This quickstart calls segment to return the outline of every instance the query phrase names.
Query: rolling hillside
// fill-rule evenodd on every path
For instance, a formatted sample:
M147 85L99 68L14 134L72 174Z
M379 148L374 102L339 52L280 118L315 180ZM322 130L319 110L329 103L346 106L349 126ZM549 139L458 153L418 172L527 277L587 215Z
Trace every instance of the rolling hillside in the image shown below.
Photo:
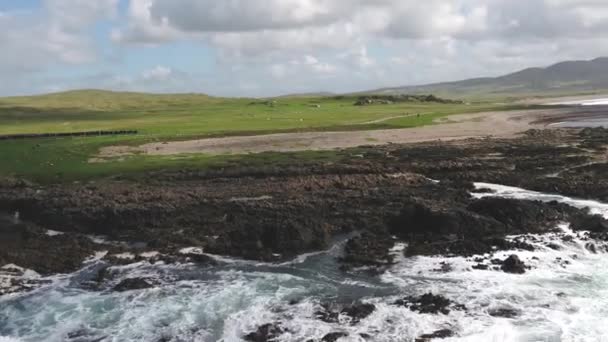
M529 68L507 75L491 78L478 78L454 82L439 83L419 86L409 86L380 89L364 92L378 94L394 94L405 93L409 94L426 93L432 93L441 95L472 96L478 95L482 96L501 95L520 95L524 94L539 95L589 93L608 89L608 58L604 57L588 61L566 61L544 68Z

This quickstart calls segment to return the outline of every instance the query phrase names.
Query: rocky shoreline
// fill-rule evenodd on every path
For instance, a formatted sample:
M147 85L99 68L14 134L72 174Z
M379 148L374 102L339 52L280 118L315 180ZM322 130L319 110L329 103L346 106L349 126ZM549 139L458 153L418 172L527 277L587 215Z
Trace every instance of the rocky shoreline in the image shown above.
M311 163L279 168L273 166L201 171L159 172L142 177L141 183L115 179L87 183L41 186L18 180L4 180L0 186L0 266L7 265L2 272L12 274L10 283L0 295L34 289L38 278L18 277L25 268L43 276L73 272L94 255L111 266L146 261L150 263L176 263L191 262L212 268L215 255L271 262L290 260L301 254L328 249L335 237L354 234L344 245L339 261L343 272L381 273L394 263L396 245L404 245L404 256L449 255L471 257L503 250L529 250L535 248L526 242L507 239L513 235L555 233L555 226L568 221L574 231L590 231L588 250L599 251L593 241L608 241L608 222L602 217L562 203L472 196L474 182L494 183L550 193L608 202L608 163L607 158L608 130L598 129L529 131L517 138L500 140L488 139L358 148L352 150L351 158L339 164ZM88 283L89 288L125 291L156 286L152 280L132 278L117 284L110 283L111 271L102 267ZM419 298L407 297L394 304L438 314L446 310L467 310L433 293ZM344 307L332 307L328 302L318 313L319 320L348 316L353 325L374 310L372 306L362 303ZM516 254L506 259L479 258L477 268L517 274L525 273L529 268ZM280 325L268 323L245 337L250 341L268 341L282 332ZM419 341L452 336L450 331L430 332ZM337 332L322 341L334 341L343 336ZM497 312L496 315L509 315L513 312Z

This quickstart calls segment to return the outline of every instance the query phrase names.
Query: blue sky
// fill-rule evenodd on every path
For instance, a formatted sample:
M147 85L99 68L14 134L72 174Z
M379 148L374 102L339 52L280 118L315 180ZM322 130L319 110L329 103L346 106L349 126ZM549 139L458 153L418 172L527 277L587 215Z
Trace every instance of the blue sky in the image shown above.
M502 74L530 66L541 66L564 60L593 58L608 55L608 3L603 0L425 0L231 0L2 0L0 4L0 43L6 53L0 54L0 71L7 81L0 82L0 95L20 95L86 88L156 92L198 92L224 96L266 96L290 93L323 91L344 92L390 86L420 84Z

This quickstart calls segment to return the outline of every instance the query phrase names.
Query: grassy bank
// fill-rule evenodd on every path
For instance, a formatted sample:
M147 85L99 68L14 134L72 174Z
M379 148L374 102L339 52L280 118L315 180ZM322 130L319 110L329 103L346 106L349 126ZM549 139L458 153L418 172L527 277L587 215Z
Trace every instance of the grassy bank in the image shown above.
M0 141L0 176L17 176L45 182L80 180L119 174L135 174L149 170L168 168L198 168L222 165L227 162L231 165L238 160L256 161L259 157L211 156L202 155L163 157L135 156L113 162L92 164L87 161L104 145L132 145L155 141L180 140L202 137L234 135L248 135L280 132L358 130L413 127L432 124L435 119L452 114L513 109L509 105L484 102L465 104L445 104L433 102L411 102L386 105L354 106L356 97L305 97L264 100L215 98L197 94L171 95L160 95L95 91L78 91L65 93L31 97L17 97L0 99L0 134L49 133L101 130L137 130L140 134L132 136L85 137ZM289 154L288 159L293 161L332 157L333 152ZM282 157L262 156L264 162L275 162Z

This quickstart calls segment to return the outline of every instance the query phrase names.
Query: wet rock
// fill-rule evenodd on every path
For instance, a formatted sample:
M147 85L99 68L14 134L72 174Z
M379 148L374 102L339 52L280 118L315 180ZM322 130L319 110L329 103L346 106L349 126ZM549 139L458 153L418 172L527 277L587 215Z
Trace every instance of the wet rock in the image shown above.
M273 261L288 259L309 251L324 249L329 247L331 226L319 219L312 219L298 215L296 217L274 220L257 217L241 218L238 223L239 228L220 235L213 245L209 246L210 253L219 254L239 256L250 259ZM269 218L276 217L276 213L267 213Z
M113 288L113 291L122 292L137 290L146 289L154 287L152 283L145 279L141 278L130 278L122 281Z
M347 316L351 318L351 323L354 324L359 323L363 319L364 319L373 313L376 309L375 305L367 303L361 303L359 304L354 304L350 306L345 307L341 312L342 314Z
M489 269L489 265L482 264L479 264L472 266L473 269L478 270L487 270Z
M412 296L401 299L395 302L394 305L403 306L408 307L412 311L419 312L425 314L437 314L441 313L446 315L450 313L451 309L462 310L466 310L465 306L454 304L451 300L439 295L435 295L430 292L419 297L412 297Z
M505 259L502 263L501 269L506 273L519 274L524 274L526 271L526 266L524 262L520 260L518 256L516 255L512 255Z
M585 245L585 249L586 249L590 252L594 254L597 254L597 249L595 244L590 242Z
M493 317L508 318L512 319L517 317L521 315L521 313L519 310L507 308L497 308L499 309L494 309L489 311L489 315Z
M350 323L354 325L357 324L362 320L366 318L374 312L376 308L375 305L367 303L356 303L351 305L343 306L336 304L323 304L320 309L315 312L316 318L328 323L338 323L341 316L345 316L350 318Z
M438 208L432 207L422 203L414 202L405 204L400 214L388 221L392 233L407 241L417 241L422 242L443 239L457 240L469 237L476 237L487 236L497 232L503 233L506 231L505 227L498 222L475 214L462 209Z
M92 271L89 278L83 280L80 285L85 289L92 291L98 291L102 290L109 281L113 278L114 274L110 269L110 265L103 265Z
M451 255L470 256L492 252L495 247L512 247L503 239L507 232L506 226L492 218L485 217L461 208L450 208L432 207L422 203L415 202L406 204L399 215L389 220L388 224L391 232L410 244L405 251L406 256L425 255Z
M94 254L96 247L90 240L82 236L70 234L64 234L51 236L47 234L47 230L26 221L14 220L14 216L0 213L0 262L15 264L25 268L33 270L44 275L59 273L70 273L80 268L84 260Z
M443 330L438 330L430 334L426 334L422 335L414 341L419 342L429 342L434 339L443 339L447 338L452 337L454 336L454 332L452 330L448 329L441 329Z
M574 217L571 221L571 228L574 230L583 230L590 231L594 233L599 233L608 232L608 221L603 216L599 215L582 215L582 214Z
M445 262L441 262L439 268L433 270L434 272L447 273L452 272L453 270L453 266L449 263Z
M256 342L268 342L275 341L278 337L284 333L283 328L277 323L272 324L266 324L261 326L254 332L250 333L243 337L245 341Z
M415 256L419 255L428 256L438 255L453 256L462 256L471 257L477 255L481 255L494 252L498 250L521 250L534 251L534 246L522 241L511 241L504 238L496 237L465 238L451 241L441 241L446 237L438 236L437 241L431 242L410 242L410 245L405 250L405 256Z
M16 265L9 264L0 267L0 296L8 294L28 292L47 284L51 284L50 280L41 279L39 275L29 270L20 267Z
M556 202L547 203L536 201L488 197L475 201L468 206L468 210L492 218L501 223L505 226L509 234L530 233L539 233L554 229L557 224L564 221L568 217L567 211L575 209Z
M340 338L347 337L348 335L348 333L340 332L334 332L332 333L327 334L320 340L323 342L335 342L339 340Z
M338 323L340 314L339 309L336 308L331 305L327 304L323 304L319 310L315 311L315 317L320 320L327 323Z
M380 267L392 264L394 257L388 252L394 245L394 241L390 236L382 234L377 234L367 231L358 236L350 239L346 244L344 248L344 256L338 260L348 268L352 267L373 266Z
M66 337L68 341L81 342L100 342L106 340L108 336L100 336L92 331L87 329L80 329L68 333Z
M166 263L195 263L201 266L212 266L217 265L217 261L210 256L205 254L199 253L180 253L172 255L163 255L156 258L157 260L162 261Z

